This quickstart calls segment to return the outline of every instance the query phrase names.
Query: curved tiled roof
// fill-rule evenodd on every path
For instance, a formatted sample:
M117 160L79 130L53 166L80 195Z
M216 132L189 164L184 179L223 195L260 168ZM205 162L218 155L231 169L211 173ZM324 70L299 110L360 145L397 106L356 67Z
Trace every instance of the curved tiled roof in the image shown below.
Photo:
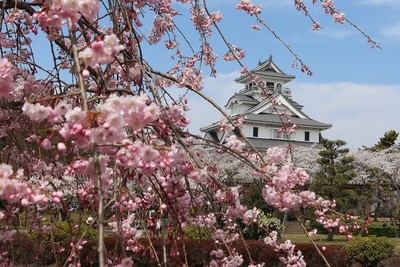
M259 114L244 114L247 118L246 117L246 122L253 122L269 124L275 124L279 126L283 126L282 125L281 117L277 114L268 114L263 113ZM303 127L310 128L327 129L331 127L333 125L324 123L308 118L302 118L291 116L293 117L290 117L291 122L298 125Z
M265 150L272 147L280 146L287 147L289 141L287 140L273 139L269 139L257 138L247 137L247 138L255 148L261 150ZM312 147L317 148L319 149L323 148L321 144L303 141L292 141L291 139L290 143L297 145L295 146L309 147L314 146Z
M244 94L236 93L235 93L234 97L238 98L240 100L245 102L258 103L259 101L255 99L250 96Z

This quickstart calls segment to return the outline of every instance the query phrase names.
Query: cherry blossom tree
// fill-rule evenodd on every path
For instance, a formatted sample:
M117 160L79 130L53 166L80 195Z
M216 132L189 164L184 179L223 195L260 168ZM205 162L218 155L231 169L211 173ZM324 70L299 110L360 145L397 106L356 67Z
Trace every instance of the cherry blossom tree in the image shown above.
M398 203L400 199L399 176L400 167L400 153L398 144L387 149L379 150L364 149L350 153L354 157L358 172L358 177L352 182L356 185L363 186L370 189L365 192L367 199L370 203L383 208L388 214L392 215L399 212L400 208Z
M289 154L283 150L275 148L262 153L253 149L241 133L239 122L233 121L202 92L204 68L215 76L218 57L214 51L210 36L215 34L220 36L227 51L221 59L237 62L247 71L240 61L245 55L244 50L227 42L218 25L223 17L222 12L209 10L205 0L136 0L132 1L64 0L51 1L33 0L2 0L0 4L0 133L1 141L0 188L2 231L2 244L12 241L14 232L12 226L21 212L26 215L25 229L41 232L52 231L51 225L42 221L55 206L61 210L71 229L81 225L71 219L71 214L85 210L91 213L98 228L98 266L132 266L133 261L125 252L140 253L147 245L157 265L168 266L166 245L184 238L184 228L191 224L215 229L213 239L224 246L224 251L216 247L210 266L240 266L244 259L232 248L232 242L240 238L236 220L248 225L257 221L258 213L241 205L237 186L224 183L228 172L217 172L193 146L208 146L216 153L230 155L244 164L242 168L262 182L264 199L269 204L283 211L302 206L315 206L320 222L330 227L336 226L340 219L329 219L328 214L335 204L318 197L312 192L299 189L308 179L307 173L294 165ZM226 117L225 128L233 127L239 138L231 136L226 144L216 144L189 133L187 129L189 122L185 115L190 106L184 96L187 91L200 95ZM247 0L239 0L235 7L255 19L254 29L266 28L294 55L295 66L311 76L311 70L293 50L262 20L262 7ZM290 242L280 243L275 232L270 232L264 241L287 254L281 260L287 265L305 266L301 253L296 251ZM145 53L143 47L154 46L173 53L168 69L162 71L149 64L147 59L152 56ZM87 244L83 236L72 236L68 246L60 249L66 253L65 265L80 266L79 251ZM332 0L312 0L313 4L321 2L324 13L331 14L335 23L350 23L367 38L374 48L378 45L336 9ZM106 226L116 233L122 253L116 256L106 255L104 248L104 234ZM189 41L183 33L177 19L179 15L188 21L199 38L198 42ZM162 224L163 256L159 257L151 241L158 221ZM313 31L320 28L301 0L294 0L295 9L305 13L312 23ZM37 42L48 42L50 51L38 51ZM4 266L10 261L5 252L0 256ZM173 97L172 90L180 90L182 97ZM168 253L179 261L179 254L174 250ZM39 64L38 57L46 57L46 65ZM137 227L144 229L140 240ZM188 265L185 256L181 263ZM253 266L263 266L255 261ZM22 225L14 225L17 230Z

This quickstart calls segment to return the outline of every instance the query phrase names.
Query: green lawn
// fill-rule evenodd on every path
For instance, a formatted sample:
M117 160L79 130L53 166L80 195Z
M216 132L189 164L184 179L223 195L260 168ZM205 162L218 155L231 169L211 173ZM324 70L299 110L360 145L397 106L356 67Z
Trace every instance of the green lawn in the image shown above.
M312 238L315 243L319 245L344 245L348 242L347 241L344 236L339 235L335 235L333 241L327 241L327 235L316 235L312 237ZM306 234L284 234L282 237L283 240L290 240L295 244L307 243L311 243L309 239L304 235ZM393 253L396 255L400 255L400 238L395 238L395 239L397 243Z
M334 236L334 240L332 241L327 241L327 235L314 235L313 237L312 235L312 240L316 243L320 245L342 245L346 244L347 240L346 241L345 236L340 236L338 235ZM285 234L282 236L283 240L291 240L293 244L300 243L311 243L311 241L304 235L306 234Z

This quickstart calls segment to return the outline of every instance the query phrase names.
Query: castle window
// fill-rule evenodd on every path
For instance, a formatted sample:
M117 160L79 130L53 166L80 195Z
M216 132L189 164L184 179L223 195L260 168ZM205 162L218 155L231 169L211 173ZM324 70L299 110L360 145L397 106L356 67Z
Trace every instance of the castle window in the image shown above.
M272 82L267 82L266 85L268 89L274 89L274 83Z
M258 137L258 127L253 127L253 137Z
M310 141L310 132L309 131L305 131L305 141Z

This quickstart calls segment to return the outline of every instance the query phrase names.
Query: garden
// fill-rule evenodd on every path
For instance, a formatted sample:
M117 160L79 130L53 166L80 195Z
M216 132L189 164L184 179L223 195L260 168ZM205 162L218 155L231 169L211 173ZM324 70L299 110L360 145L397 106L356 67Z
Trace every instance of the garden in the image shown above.
M344 266L397 266L400 262L400 244L399 239L393 236L393 227L383 227L377 223L368 227L369 233L354 237L350 243L344 235L335 235L334 241L327 241L327 233L312 235L310 240L305 233L291 234L283 234L280 238L283 243L290 242L296 245L296 250L300 250L307 266L324 266L325 262L317 251L315 245L319 248L320 252L330 265L339 267ZM13 236L13 242L2 245L3 256L7 254L15 266L64 266L69 257L79 256L80 261L79 266L99 266L97 256L97 230L93 226L78 228L70 227L66 221L48 222L49 232L42 232L21 230ZM161 233L162 229L151 238L147 239L143 231L135 244L137 248L133 251L127 251L125 255L130 257L132 262L125 263L137 266L157 266L157 257L160 259L166 256L168 266L182 266L183 262L188 262L190 266L206 266L212 259L213 251L225 250L226 246L212 239L212 233L198 226L185 227L185 239L176 240ZM251 230L243 228L244 241L235 240L232 244L233 249L243 256L243 266L247 266L254 262L267 262L269 266L282 266L280 259L284 255L263 241L264 236L255 228ZM108 230L104 240L106 254L108 258L119 257L123 252L123 248L118 246L120 237ZM264 226L281 232L282 227L277 220L264 220ZM73 247L67 248L75 238L85 238L82 248L73 251ZM71 216L74 218L69 222L74 223L78 216ZM46 225L46 219L42 222ZM167 250L164 256L163 250Z

